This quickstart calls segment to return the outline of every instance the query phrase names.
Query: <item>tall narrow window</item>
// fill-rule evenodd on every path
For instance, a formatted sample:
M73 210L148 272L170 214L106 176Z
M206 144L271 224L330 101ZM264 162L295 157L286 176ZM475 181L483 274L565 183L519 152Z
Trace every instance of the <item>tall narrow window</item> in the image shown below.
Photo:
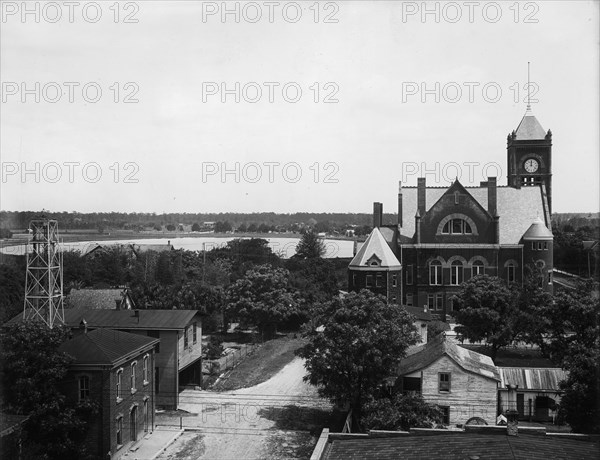
M79 379L79 400L82 401L88 399L90 395L90 380L88 376L80 376Z
M443 308L443 294L436 294L436 309L438 310L442 310Z
M471 276L474 277L479 275L483 275L485 270L484 263L480 260L475 260L472 265L472 272Z
M373 283L373 275L366 275L366 287L372 287Z
M441 409L442 415L442 423L445 425L450 425L450 407L448 406L437 406Z
M392 287L397 287L397 275L392 275Z
M509 263L506 268L507 268L507 282L510 283L514 283L516 279L516 268L513 262L509 262Z
M442 372L438 374L439 378L439 391L442 392L449 392L451 388L451 374L449 373Z
M122 398L121 389L122 391L122 379L123 369L119 369L116 374L116 398L119 402Z
M413 295L412 293L408 293L406 296L406 305L409 306L413 306Z
M432 310L435 308L435 295L433 294L428 294L427 299L428 307L431 311Z
M117 445L121 445L123 444L123 440L122 435L123 427L122 416L121 416L116 419L116 437Z
M149 374L148 370L149 360L149 355L145 355L143 359L143 378L144 384L147 384L149 381Z
M130 387L133 392L136 388L136 372L137 362L134 361L131 365L130 383Z
M382 276L381 274L377 274L376 277L376 287L381 287L382 285Z
M433 260L430 264L429 269L430 281L430 285L442 285L442 263L437 260Z
M408 285L412 285L413 283L413 265L408 265L406 269L406 284Z
M461 261L457 260L456 260L452 262L451 267L451 284L454 285L460 285L463 281L463 265Z
M356 287L357 285L356 278L356 274L353 274L352 277L352 283L353 287Z

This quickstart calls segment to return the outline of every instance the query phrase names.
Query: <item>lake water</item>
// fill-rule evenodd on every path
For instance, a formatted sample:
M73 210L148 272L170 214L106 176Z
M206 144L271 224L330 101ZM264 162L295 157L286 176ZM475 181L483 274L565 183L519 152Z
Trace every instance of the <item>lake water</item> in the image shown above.
M183 249L193 251L211 250L217 248L226 246L227 242L238 238L232 237L221 238L211 237L186 237L174 238L165 238L136 239L118 240L74 242L64 243L60 245L62 251L74 250L84 253L96 246L98 244L105 246L129 244L139 244L143 245L156 244L166 244L169 240L175 249ZM330 240L324 239L326 249L325 258L331 258L340 257L344 258L353 256L353 241L341 240ZM288 258L294 255L299 238L264 238L269 244L274 253L278 254L284 258ZM22 255L26 253L26 245L17 245L0 249L3 254Z

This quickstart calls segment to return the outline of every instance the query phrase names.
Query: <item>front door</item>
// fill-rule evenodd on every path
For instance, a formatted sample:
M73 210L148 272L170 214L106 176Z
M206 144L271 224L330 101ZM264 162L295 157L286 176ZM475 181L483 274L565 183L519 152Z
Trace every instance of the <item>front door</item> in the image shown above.
M131 409L130 416L130 425L131 441L136 441L137 439L137 406L135 406Z

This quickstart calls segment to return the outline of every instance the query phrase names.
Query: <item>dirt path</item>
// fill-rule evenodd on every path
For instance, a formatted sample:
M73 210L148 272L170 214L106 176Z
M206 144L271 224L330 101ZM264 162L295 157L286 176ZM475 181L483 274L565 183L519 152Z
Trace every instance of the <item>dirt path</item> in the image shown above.
M264 458L308 458L316 440L316 435L326 423L325 419L332 406L326 401L318 397L316 389L302 380L305 373L302 359L296 358L269 380L253 387L219 393L203 391L185 390L180 395L180 408L188 412L182 419L183 426L196 431L185 432L159 459L233 459L240 460ZM179 424L179 417L159 416L157 423L168 425Z

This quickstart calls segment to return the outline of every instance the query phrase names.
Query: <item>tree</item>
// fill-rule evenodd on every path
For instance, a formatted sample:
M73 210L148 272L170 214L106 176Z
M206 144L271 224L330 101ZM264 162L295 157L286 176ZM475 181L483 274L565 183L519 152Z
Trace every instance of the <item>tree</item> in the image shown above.
M325 253L326 249L324 243L318 236L317 232L312 229L308 229L303 234L296 248L296 253L294 257L305 259L321 258Z
M276 325L284 321L291 315L297 311L299 301L296 293L291 288L289 284L289 272L282 268L274 268L269 265L261 265L247 271L244 277L229 286L226 291L226 312L229 317L238 317L256 325L263 336L266 332L268 338L274 333Z
M405 310L387 303L384 297L378 296L365 289L358 293L351 293L343 298L334 298L315 311L312 321L305 325L303 335L309 342L296 353L306 360L305 366L308 373L304 380L317 387L320 395L328 398L337 405L351 405L355 420L360 420L362 404L375 395L384 378L393 373L409 346L418 343L418 336L411 317Z
M565 392L561 401L561 408L567 422L576 432L600 433L600 304L598 298L598 287L592 281L580 283L573 291L562 291L557 294L553 303L549 303L541 309L540 315L545 334L538 337L538 343L545 355L568 372L568 378L560 385Z
M192 232L197 232L201 231L201 228L199 224L198 223L194 223L191 228Z
M428 404L424 401L421 395L406 395L397 393L392 396L373 400L365 405L364 412L365 414L361 420L364 427L371 430L386 430L397 431L402 430L407 431L411 428L434 428L437 424L441 424L443 420L443 415L441 409L436 406Z
M455 329L461 339L466 338L472 341L480 341L485 340L491 349L491 359L495 359L499 349L512 343L517 335L518 317L513 294L506 284L500 278L481 275L470 279L461 285L458 294L454 296L455 316L459 325Z
M0 323L4 323L22 311L24 302L25 280L25 267L1 264L0 267Z

